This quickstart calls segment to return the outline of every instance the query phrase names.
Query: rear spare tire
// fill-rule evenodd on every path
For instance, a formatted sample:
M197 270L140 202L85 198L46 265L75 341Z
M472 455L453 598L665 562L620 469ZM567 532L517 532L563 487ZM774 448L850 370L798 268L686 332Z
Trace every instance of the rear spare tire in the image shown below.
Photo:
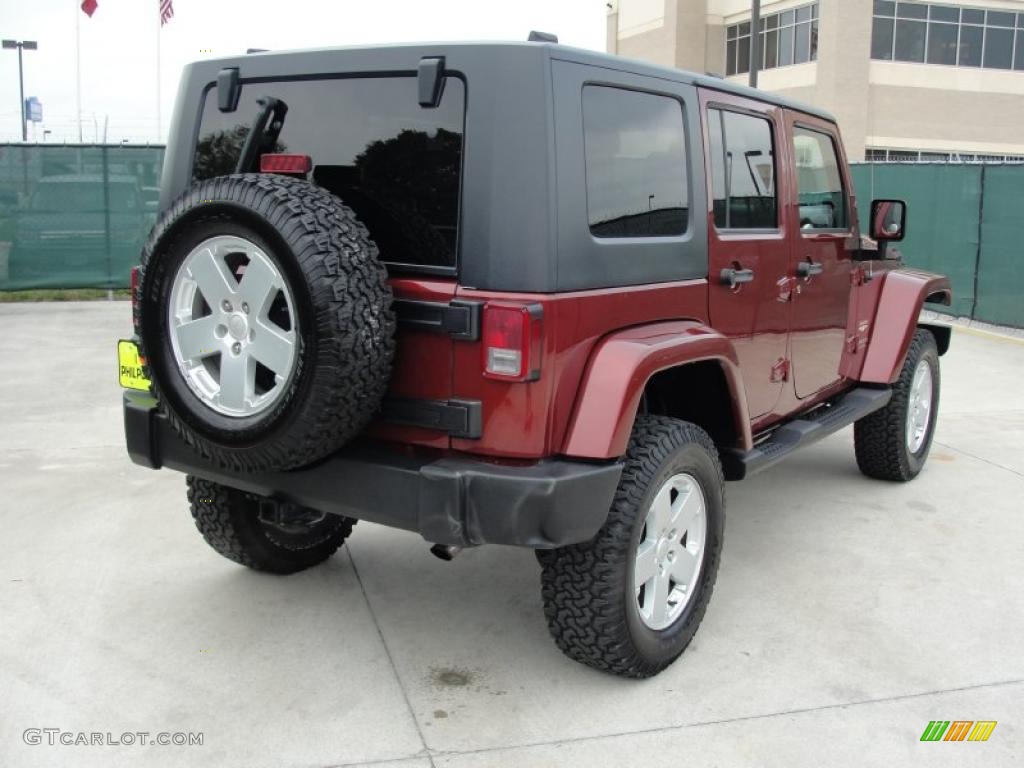
M272 175L247 174L216 178L196 184L169 206L157 223L142 253L141 304L136 330L161 409L176 432L205 457L226 468L247 471L287 469L302 466L330 454L361 431L377 411L388 384L394 351L394 320L391 291L375 245L351 209L327 191L302 180Z

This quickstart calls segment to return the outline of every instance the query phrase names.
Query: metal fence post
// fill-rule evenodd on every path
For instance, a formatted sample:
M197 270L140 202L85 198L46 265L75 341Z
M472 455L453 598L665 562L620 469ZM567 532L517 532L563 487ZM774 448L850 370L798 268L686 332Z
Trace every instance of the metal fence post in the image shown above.
M113 282L113 270L111 249L110 210L109 168L108 159L108 147L104 144L101 151L103 182L105 247L106 253L108 289Z
M982 164L980 173L979 208L977 232L977 244L973 276L973 296L970 316L972 320L976 318L976 313L978 302L979 278L983 245L983 231L986 179L986 164Z

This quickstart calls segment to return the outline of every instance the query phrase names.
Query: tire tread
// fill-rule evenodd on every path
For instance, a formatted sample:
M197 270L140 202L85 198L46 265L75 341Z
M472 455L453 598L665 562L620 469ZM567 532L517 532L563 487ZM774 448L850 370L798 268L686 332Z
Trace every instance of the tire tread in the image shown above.
M299 319L310 324L316 336L315 359L300 360L300 368L276 410L292 408L287 429L275 431L273 439L253 440L240 447L207 436L190 415L170 407L158 377L151 377L155 396L174 431L202 456L226 469L248 472L297 468L307 465L337 450L366 427L376 413L388 387L395 350L396 322L392 307L392 293L376 246L354 212L328 191L305 181L272 174L241 174L211 179L197 184L177 199L161 217L142 252L140 281L143 303L153 302L156 279L147 279L148 272L161 270L161 255L188 233L188 223L232 218L221 207L208 205L212 202L238 203L269 225L289 244L308 286L315 317ZM148 328L145 310L135 329L142 355L146 356L158 329ZM303 402L293 403L304 368L312 368L306 375L311 377Z
M867 476L875 479L906 483L920 472L920 464L915 468L905 441L906 415L911 385L916 367L921 358L929 353L937 356L937 346L933 335L927 329L917 329L914 335L898 379L892 389L892 398L885 407L855 422L854 429L855 456L860 471ZM939 372L937 364L933 371L936 394L933 400L933 409L938 409ZM925 444L930 448L931 436ZM933 414L932 429L937 414ZM921 457L922 462L927 453L927 449Z
M331 557L350 535L357 520L338 516L329 534L312 546L301 549L286 549L275 544L256 529L259 524L255 515L246 512L255 512L254 502L241 492L202 478L190 475L186 478L188 499L194 523L208 545L227 559L254 570L283 574L290 574L318 564Z
M717 449L707 433L695 425L664 416L644 415L638 417L631 438L622 477L606 522L592 541L555 550L537 552L542 568L542 597L549 630L559 648L572 659L600 670L624 677L643 678L655 675L673 662L689 643L689 638L672 658L653 662L640 655L631 642L625 610L626 578L632 533L648 486L665 460L679 446L691 443L701 446L713 461L719 481L718 492L724 500L724 480ZM717 573L719 550L708 551L704 567L712 573L698 604L687 619L687 632L691 637L704 614Z

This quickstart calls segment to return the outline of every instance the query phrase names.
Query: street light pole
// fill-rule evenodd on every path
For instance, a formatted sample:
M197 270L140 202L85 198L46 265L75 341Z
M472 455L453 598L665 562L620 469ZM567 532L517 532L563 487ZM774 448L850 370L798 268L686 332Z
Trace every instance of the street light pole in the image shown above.
M23 44L18 44L19 87L21 114L22 141L27 143L27 126L25 105L24 92L22 51Z
M751 39L750 53L749 84L751 88L757 88L758 84L758 76L761 63L760 10L761 3L760 0L752 0Z
M23 71L22 50L37 50L38 46L37 41L27 41L3 40L2 45L3 49L17 49L18 53L19 81L20 108L22 136L22 141L27 143L27 120L24 93Z

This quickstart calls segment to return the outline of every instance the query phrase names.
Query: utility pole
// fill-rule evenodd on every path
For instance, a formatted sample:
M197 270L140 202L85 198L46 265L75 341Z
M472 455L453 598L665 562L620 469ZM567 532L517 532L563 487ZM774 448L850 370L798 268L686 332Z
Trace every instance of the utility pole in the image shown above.
M75 50L76 58L76 109L78 133L78 143L82 144L83 140L81 95L80 36L80 14L75 10L75 40L76 46Z
M750 53L749 86L753 88L757 88L759 71L761 64L760 13L760 8L761 4L760 0L752 0L751 38Z
M23 71L22 50L37 50L38 46L37 41L21 41L4 39L2 42L2 49L17 49L18 53L20 105L22 142L27 142L27 126L25 101L24 94Z

